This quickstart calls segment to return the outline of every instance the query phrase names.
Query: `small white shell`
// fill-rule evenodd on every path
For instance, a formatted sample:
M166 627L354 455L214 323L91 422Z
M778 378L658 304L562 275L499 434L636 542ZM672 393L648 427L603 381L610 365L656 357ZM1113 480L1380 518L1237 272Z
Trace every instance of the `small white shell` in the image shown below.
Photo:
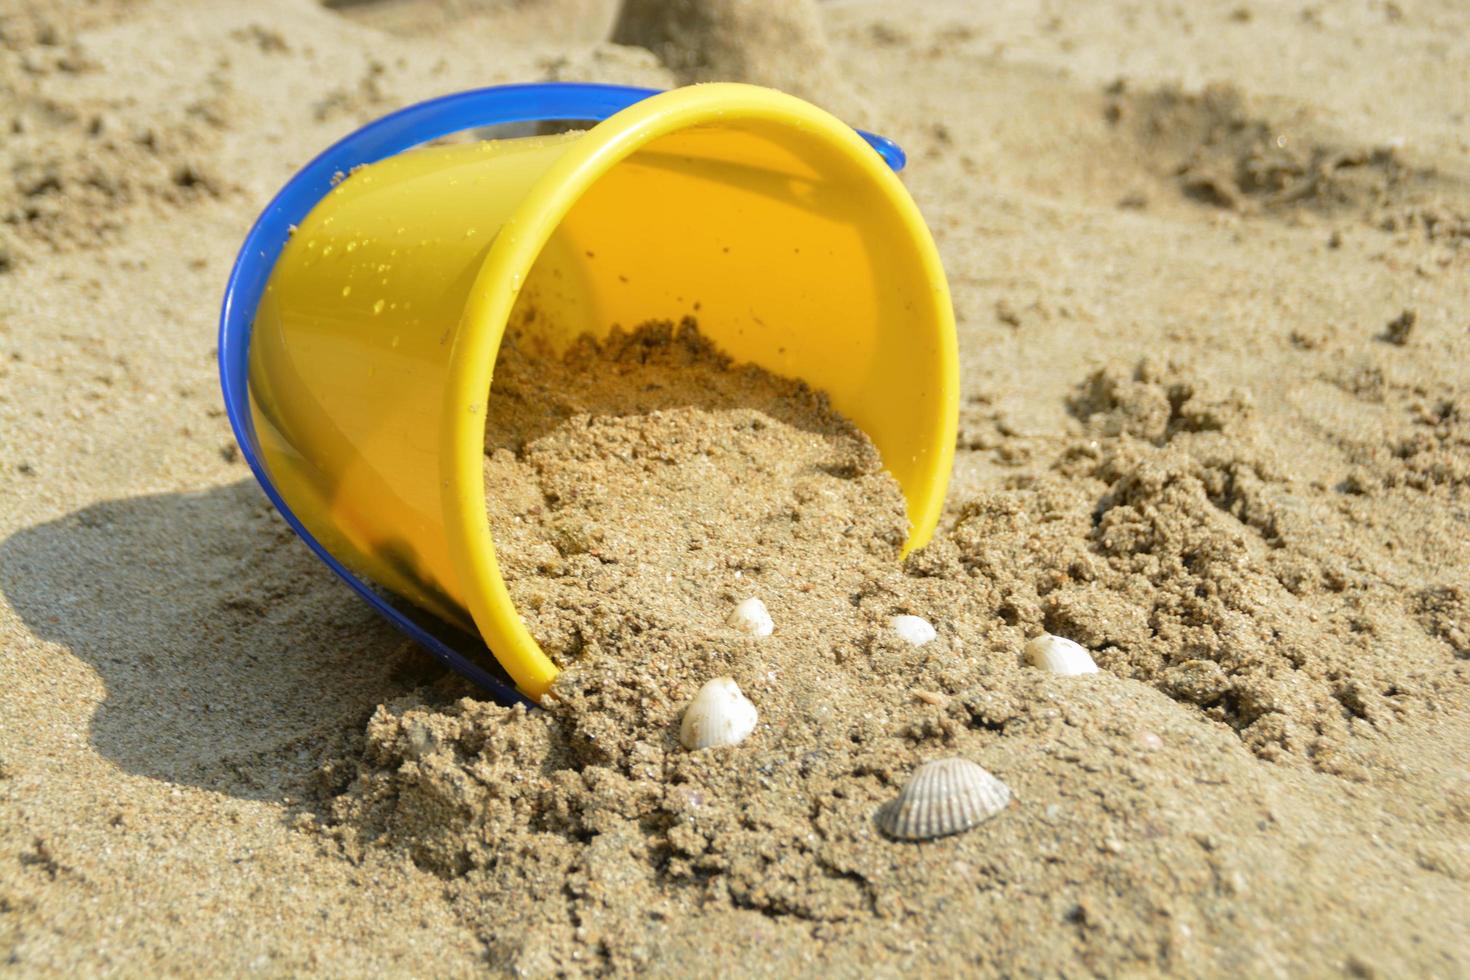
M880 809L877 815L878 828L891 837L902 840L921 840L945 836L965 831L998 814L1008 805L1012 794L1006 784L975 763L958 757L927 762L916 770L898 797Z
M740 602L732 611L727 619L727 624L742 632L755 637L763 637L771 635L774 629L774 623L764 603L758 598L751 597Z
M917 616L904 614L890 617L889 624L899 638L914 646L923 646L936 638L937 633L934 627L926 620Z
M1043 633L1027 642L1024 652L1026 663L1059 675L1076 675L1097 673L1099 669L1088 651L1074 641L1047 633Z
M707 682L697 693L686 708L680 727L680 741L685 748L694 751L713 747L735 745L748 737L757 725L758 715L756 708L742 693L733 678L721 677Z

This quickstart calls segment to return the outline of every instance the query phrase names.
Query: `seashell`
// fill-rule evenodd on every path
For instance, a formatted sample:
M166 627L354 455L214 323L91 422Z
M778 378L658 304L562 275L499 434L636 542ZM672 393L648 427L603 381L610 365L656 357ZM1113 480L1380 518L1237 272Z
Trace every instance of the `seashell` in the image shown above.
M1027 642L1024 651L1025 660L1029 664L1059 675L1076 675L1097 673L1099 669L1088 651L1074 641L1047 633L1043 633Z
M901 639L913 646L922 646L936 638L937 633L932 624L920 617L912 615L897 615L890 618L889 625Z
M755 637L763 637L771 635L774 629L774 623L764 603L758 598L748 598L736 605L727 619L727 624L742 632Z
M714 747L734 745L744 740L755 729L758 719L757 709L742 693L734 680L727 676L711 680L702 686L686 708L680 725L680 741L685 748L694 751Z
M878 810L877 821L879 828L890 837L902 840L924 840L963 832L1000 813L1009 803L1011 794L1007 785L977 764L961 758L949 758L926 762L916 770L897 798Z
M1157 733L1146 730L1138 732L1135 736L1135 742L1139 747L1148 751L1156 751L1163 748L1165 743L1161 737Z

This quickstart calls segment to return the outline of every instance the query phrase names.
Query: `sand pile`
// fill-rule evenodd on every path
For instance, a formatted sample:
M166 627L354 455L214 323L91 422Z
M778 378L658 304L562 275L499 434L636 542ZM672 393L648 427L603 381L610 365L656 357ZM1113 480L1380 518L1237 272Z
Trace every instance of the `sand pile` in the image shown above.
M585 338L562 358L531 356L514 346L499 360L488 409L486 485L500 564L528 627L550 656L564 668L586 661L662 661L667 672L676 660L730 656L717 648L733 635L724 626L733 605L750 595L768 591L783 598L781 619L806 622L861 587L861 567L896 562L907 531L903 499L868 440L804 386L749 366L735 369L686 322L647 326L629 335L616 330L602 345ZM687 647L695 636L708 645L699 653ZM661 682L673 686L686 678L670 673ZM826 554L830 566L807 559Z
M1452 653L1376 643L1360 612L1341 612L1339 595L1372 587L1332 564L1337 528L1320 514L1324 492L1294 492L1256 431L1248 396L1151 363L1093 373L1068 401L1084 428L1037 476L965 503L951 531L901 565L902 498L866 440L799 385L727 363L687 322L580 344L560 360L513 349L498 367L487 432L487 483L507 576L532 631L565 668L542 712L408 698L378 710L360 755L327 767L336 792L329 829L357 859L374 848L402 849L449 883L501 967L524 971L651 967L697 939L713 916L765 938L822 937L816 956L896 955L887 930L900 925L928 964L959 969L981 955L960 923L977 914L1026 938L1004 953L1011 968L1058 970L1070 955L1058 941L1094 916L1108 925L1093 945L1121 964L1139 935L1167 950L1165 962L1196 968L1228 964L1189 941L1194 929L1243 941L1269 908L1308 907L1325 898L1310 884L1273 874L1246 906L1234 868L1310 837L1312 805L1291 791L1274 805L1253 794L1279 780L1261 761L1293 755L1321 770L1362 779L1356 736L1375 738L1406 716L1424 716L1465 672ZM919 761L958 754L977 759L1019 787L1013 811L956 840L917 846L884 840L872 819ZM1005 914L974 891L1016 889L1038 902L1059 880L1029 864L1045 854L1067 879L1106 854L1143 882L1166 866L1176 883L1140 885L1154 913L1116 902L1100 880L1090 901ZM755 735L736 747L691 755L676 742L679 714L705 679L730 674L762 712ZM1092 648L1106 675L1059 679L1020 664L1021 641L1045 628ZM1162 779L1234 789L1170 812L1114 783L1093 796L1086 773L1124 774L1141 788ZM778 626L770 638L746 638L724 622L730 607L749 594L765 599ZM1377 628L1414 629L1418 599L1378 594ZM1237 850L1217 838L1263 819L1287 826L1282 840ZM898 612L932 619L940 635L922 648L902 641L887 623Z
M611 32L612 42L651 51L682 83L712 81L746 82L780 89L819 104L854 125L866 124L872 111L835 62L816 0L681 0L671 3L660 0L629 0L621 5Z

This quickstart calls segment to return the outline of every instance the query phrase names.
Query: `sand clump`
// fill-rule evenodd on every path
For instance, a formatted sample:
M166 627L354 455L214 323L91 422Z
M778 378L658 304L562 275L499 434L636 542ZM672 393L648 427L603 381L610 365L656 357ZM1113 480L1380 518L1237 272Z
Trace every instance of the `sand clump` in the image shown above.
M1105 119L1138 146L1141 157L1188 199L1217 209L1282 217L1306 211L1321 215L1353 215L1386 231L1406 231L1458 248L1470 235L1470 215L1453 202L1463 178L1414 161L1402 151L1401 135L1368 147L1352 140L1302 108L1247 97L1237 86L1219 83L1191 93L1172 85L1139 90L1120 79L1105 88Z

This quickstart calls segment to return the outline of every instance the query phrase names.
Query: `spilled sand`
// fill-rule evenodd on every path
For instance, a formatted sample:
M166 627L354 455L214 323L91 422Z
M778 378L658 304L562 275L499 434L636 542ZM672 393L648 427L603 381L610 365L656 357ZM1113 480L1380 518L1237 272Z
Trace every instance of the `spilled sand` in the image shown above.
M1470 694L1470 205L1465 15L1448 3L1289 10L1265 5L1093 5L1069 14L936 3L901 17L882 5L838 2L790 16L808 72L773 78L772 37L742 54L742 11L714 3L699 24L626 23L608 3L470 4L453 18L415 4L114 2L68 8L29 3L0 16L5 175L0 196L0 955L14 972L587 972L1084 973L1460 975L1470 972ZM313 561L263 499L233 449L213 378L214 307L241 234L266 197L321 145L392 107L461 87L551 77L668 85L713 71L794 87L901 141L912 159L905 179L934 229L954 290L964 371L959 452L945 522L931 547L896 562L897 504L859 438L802 392L722 366L696 344L658 348L677 363L627 364L728 396L721 415L668 391L648 405L647 379L565 408L604 421L594 435L545 426L500 448L507 488L532 470L517 595L567 671L550 712L488 705L389 630ZM976 759L1015 791L1007 812L967 834L925 846L886 841L871 820L917 761L950 754ZM762 711L763 727L739 750L690 756L673 739L681 703L713 673L732 673ZM1103 673L1062 679L1020 665L1021 643L1044 628L1091 648ZM682 511L705 509L626 575L638 528L683 491ZM726 512L685 478L640 497L643 478L764 472ZM732 637L719 612L746 593L764 597L779 627L762 641ZM894 612L923 614L940 635L915 649L885 629ZM633 520L549 503L601 485ZM579 438L614 454L643 446L628 467L588 472Z

